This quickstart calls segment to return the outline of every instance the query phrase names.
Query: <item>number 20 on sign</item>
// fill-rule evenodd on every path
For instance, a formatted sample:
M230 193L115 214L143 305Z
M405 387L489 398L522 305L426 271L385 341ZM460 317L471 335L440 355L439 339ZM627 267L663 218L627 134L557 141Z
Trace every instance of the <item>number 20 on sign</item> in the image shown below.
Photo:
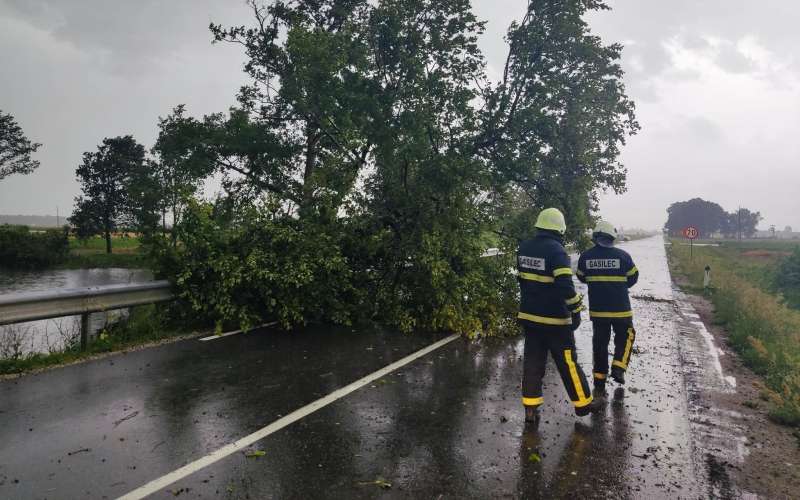
M687 226L683 231L684 236L690 241L690 259L693 259L693 240L698 237L699 233L696 227L692 226Z

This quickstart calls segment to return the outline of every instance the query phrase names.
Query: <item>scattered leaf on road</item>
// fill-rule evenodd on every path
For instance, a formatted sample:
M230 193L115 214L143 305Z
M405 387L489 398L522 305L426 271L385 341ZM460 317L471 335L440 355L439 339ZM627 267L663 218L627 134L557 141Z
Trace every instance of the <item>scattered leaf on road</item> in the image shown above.
M377 486L383 489L389 489L393 486L389 482L381 478L379 478L373 481L368 481L360 482L357 484L363 486L372 485Z
M541 461L541 458L539 454L537 453L531 453L528 458L529 462L537 463Z
M250 458L257 458L262 457L266 455L266 452L262 450L249 450L244 452L245 457Z

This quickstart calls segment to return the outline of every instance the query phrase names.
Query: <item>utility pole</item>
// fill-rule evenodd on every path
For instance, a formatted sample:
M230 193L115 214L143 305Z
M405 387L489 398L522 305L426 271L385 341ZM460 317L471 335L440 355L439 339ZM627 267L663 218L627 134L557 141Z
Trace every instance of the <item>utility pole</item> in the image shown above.
M56 209L57 207L57 227L60 227L60 219L59 208L57 205Z
M741 240L742 233L741 224L741 207L737 207L737 238L740 242Z

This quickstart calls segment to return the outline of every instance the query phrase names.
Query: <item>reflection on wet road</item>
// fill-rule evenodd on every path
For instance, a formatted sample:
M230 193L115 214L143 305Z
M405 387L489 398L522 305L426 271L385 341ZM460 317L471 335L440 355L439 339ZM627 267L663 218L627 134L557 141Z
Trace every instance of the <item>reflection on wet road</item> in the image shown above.
M538 429L525 429L520 400L521 338L474 343L459 339L256 443L257 457L236 453L166 488L154 498L176 495L199 498L695 498L702 495L693 461L670 282L660 237L627 244L643 276L634 306L638 342L625 389L611 384L603 413L591 417L575 418L553 366L548 369L542 422ZM266 331L204 343L188 341L0 384L0 498L94 498L118 496L203 456L431 342L432 338L343 331L284 333ZM581 362L588 372L590 366L591 324L583 324L577 335Z

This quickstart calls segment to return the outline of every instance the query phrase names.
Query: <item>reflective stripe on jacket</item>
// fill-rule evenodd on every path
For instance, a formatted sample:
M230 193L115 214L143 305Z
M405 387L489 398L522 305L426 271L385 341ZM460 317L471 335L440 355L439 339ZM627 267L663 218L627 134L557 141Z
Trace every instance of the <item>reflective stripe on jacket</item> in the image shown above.
M632 313L628 289L636 284L639 274L634 262L628 253L618 248L596 245L580 255L576 272L578 279L588 285L590 318L595 319L607 318L611 319L632 317Z
M532 323L550 325L571 325L571 315L582 310L582 296L575 291L570 260L558 235L549 231L540 230L534 239L523 241L520 245L517 257L518 278L521 292L519 319Z

